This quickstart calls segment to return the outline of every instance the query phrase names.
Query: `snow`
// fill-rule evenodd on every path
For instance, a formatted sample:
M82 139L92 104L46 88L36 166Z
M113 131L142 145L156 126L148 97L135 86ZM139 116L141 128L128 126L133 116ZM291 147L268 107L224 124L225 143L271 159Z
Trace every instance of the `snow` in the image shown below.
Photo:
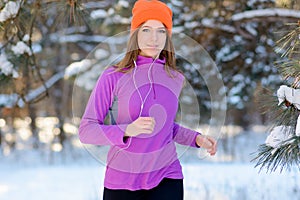
M194 21L190 22L185 22L184 26L186 26L184 27L188 29L192 29L198 27L199 27L200 24L198 22Z
M104 59L109 57L109 52L103 49L100 49L100 48L94 51L96 52L93 54L95 54L95 58L99 60Z
M283 144L282 142L287 140L293 137L292 131L292 127L290 126L277 126L273 128L271 132L268 136L265 142L266 144L266 145L270 146L274 148L278 148L282 146ZM294 141L290 141L287 143L291 143ZM284 144L286 144L285 142Z
M19 10L20 6L21 5L17 2L10 1L6 3L4 8L0 11L0 23L3 22L4 22L8 19L16 17L17 14Z
M102 177L98 172L101 171L95 166L91 167L69 166L46 166L44 167L21 168L11 169L13 170L6 169L4 174L3 171L3 166L0 173L2 177L0 183L0 199L5 200L21 200L28 196L30 200L40 199L49 200L79 200L98 199L96 197L99 184Z
M252 27L255 26L252 22L252 24L249 23L245 25L245 28L251 35L256 36L258 35L256 28L258 27Z
M263 46L257 46L255 50L256 53L259 54L263 55L267 55L267 52L265 47Z
M292 196L294 188L297 188L297 183L293 183L294 175L292 173L280 174L258 174L257 170L250 165L240 163L230 164L232 163L224 164L211 164L204 163L200 164L190 164L183 166L184 172L186 175L184 183L186 191L185 196L185 200L197 200L201 199L216 200L235 200L241 199L245 200L264 199L271 199L276 200L289 198L290 200L297 199L297 196ZM290 188L286 186L290 184Z
M171 3L175 6L179 7L183 7L184 5L184 3L182 1L178 0L171 0Z
M10 61L9 62L5 53L0 53L0 64L1 62L0 69L0 75L3 74L7 76L12 75L13 78L18 78L19 76L18 72L12 67L14 67L12 63Z
M38 53L42 52L43 51L43 47L39 44L37 43L33 43L32 45L32 49L33 53L37 54Z
M91 12L91 18L94 19L103 19L107 17L107 12L105 10L101 9L97 10L95 10Z
M15 55L21 55L27 53L28 55L32 55L31 49L22 41L18 41L16 45L12 46L11 48Z
M129 2L128 1L120 0L119 0L118 5L122 6L120 7L128 8L129 6Z
M284 199L295 200L299 198L299 173L288 172L268 174L258 172L252 165L241 163L208 163L200 160L198 163L183 163L184 182L185 192L185 200L197 200L201 199L218 200L236 200L243 199L247 200L264 199L268 199L279 200ZM77 164L70 164L66 165L49 165L33 167L0 166L0 199L5 200L21 200L28 196L30 200L70 200L89 200L102 199L104 171L105 167L99 164L91 164L87 165Z
M28 42L30 38L31 37L27 34L25 34L22 40L25 42Z
M286 101L293 105L299 110L300 110L300 89L296 89L289 87L285 85L281 85L277 91L278 105L279 106L281 105ZM296 129L295 134L296 136L300 136L300 116L299 114L297 121ZM284 137L284 134L285 133L280 133L280 131L276 131L278 132L276 136L275 132L273 137L277 137L281 138ZM284 130L284 131L281 132L289 132ZM285 136L289 138L285 138L286 139L290 138L288 136Z
M109 8L108 11L108 15L113 15L115 12L116 11L112 8Z
M234 51L227 55L221 58L223 59L220 59L224 62L228 62L231 61L240 56L240 52L236 50L237 51Z
M89 9L101 8L105 8L105 7L109 6L110 3L107 1L91 1L87 2L84 2L82 3L84 7L84 8Z
M246 64L251 65L249 64L253 63L253 59L251 58L246 58L245 60Z
M129 18L120 16L121 15L116 15L112 17L112 21L115 23L126 24L130 24L131 20Z
M69 78L78 74L85 71L89 68L91 67L92 63L92 61L88 59L84 59L78 62L71 63L65 70L65 78Z
M17 102L18 95L16 94L9 94L11 95L5 94L0 94L0 107L5 107L12 108L15 104L16 100Z
M234 35L234 37L233 38L235 42L242 42L243 41L243 37L239 35Z
M285 85L281 85L279 89L278 88L277 93L278 101L279 101L278 105L280 105L286 100L290 103L294 105L299 111L300 109L300 89L296 89L289 87Z
M223 47L217 52L216 57L217 60L221 60L223 62L228 62L233 60L239 56L240 56L240 52L237 50L232 51L230 46L226 45Z

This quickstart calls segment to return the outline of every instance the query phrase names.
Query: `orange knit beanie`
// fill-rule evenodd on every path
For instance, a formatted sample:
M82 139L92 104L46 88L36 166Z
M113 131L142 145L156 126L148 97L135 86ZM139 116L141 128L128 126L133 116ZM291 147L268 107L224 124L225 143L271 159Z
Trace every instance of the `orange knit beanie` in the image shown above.
M172 27L172 12L170 8L164 3L160 1L156 0L137 0L132 10L131 33L143 23L151 19L160 21L165 25L171 35Z

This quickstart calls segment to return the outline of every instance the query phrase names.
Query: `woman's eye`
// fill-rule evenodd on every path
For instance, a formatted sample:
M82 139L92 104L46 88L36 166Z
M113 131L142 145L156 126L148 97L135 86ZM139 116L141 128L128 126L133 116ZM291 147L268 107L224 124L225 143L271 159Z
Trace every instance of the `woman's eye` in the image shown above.
M157 32L165 34L166 32L167 31L162 29Z
M150 32L150 30L146 28L141 30L144 32Z

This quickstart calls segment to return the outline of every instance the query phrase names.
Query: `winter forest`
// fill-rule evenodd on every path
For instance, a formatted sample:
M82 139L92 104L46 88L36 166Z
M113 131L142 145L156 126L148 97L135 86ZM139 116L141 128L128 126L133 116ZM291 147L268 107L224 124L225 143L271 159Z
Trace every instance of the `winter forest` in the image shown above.
M299 167L300 163L300 119L299 115L300 105L300 60L300 0L164 0L173 11L173 40L176 52L177 65L186 77L187 83L180 97L180 111L178 119L182 124L218 138L218 154L210 158L204 151L178 145L178 154L182 163L185 176L185 200L211 199L215 200L256 199L300 199ZM0 190L0 199L6 200L37 199L56 199L93 200L102 198L103 175L107 148L81 144L78 138L78 126L86 104L92 89L105 67L116 63L125 53L129 34L131 9L135 1L115 0L0 0ZM270 138L269 134L276 124L285 127L278 132L296 132L296 135ZM284 111L279 111L278 105L285 106ZM292 97L287 96L290 90ZM267 168L260 168L261 164ZM279 88L285 91L280 93Z

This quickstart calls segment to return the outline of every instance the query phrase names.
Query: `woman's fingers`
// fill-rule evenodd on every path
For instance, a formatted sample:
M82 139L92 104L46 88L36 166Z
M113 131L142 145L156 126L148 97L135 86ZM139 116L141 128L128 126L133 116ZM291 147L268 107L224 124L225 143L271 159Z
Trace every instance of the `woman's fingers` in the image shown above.
M147 124L155 124L155 119L152 117L140 117L136 120L138 120L142 123Z
M202 135L198 135L196 139L197 145L203 148L208 149L212 148L213 144L208 138L208 136Z
M155 119L152 117L140 117L133 123L136 123L136 127L137 126L139 130L138 131L139 133L137 134L143 134L141 133L147 134L151 134L153 132L155 125Z
M206 149L209 154L210 152L210 155L215 155L215 154L217 150L217 142L213 137L202 135L198 135L196 139L197 145L201 147Z
M217 150L217 141L213 138L209 136L207 136L207 138L210 142L211 143L211 147L207 149L208 153L210 153L210 155L215 155Z
M155 121L153 117L140 117L127 126L126 130L124 135L127 136L134 137L144 133L149 134L150 134L153 132L155 125Z

